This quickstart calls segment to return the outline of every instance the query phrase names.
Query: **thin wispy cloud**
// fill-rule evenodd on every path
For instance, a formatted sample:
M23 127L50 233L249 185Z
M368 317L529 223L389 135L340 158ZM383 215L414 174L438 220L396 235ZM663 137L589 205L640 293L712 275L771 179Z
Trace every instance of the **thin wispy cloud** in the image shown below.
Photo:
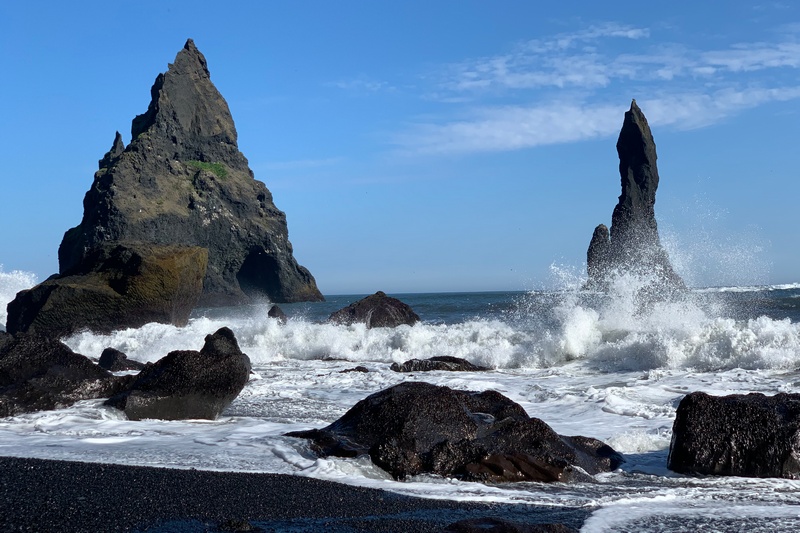
M626 39L637 40L649 36L649 29L613 24L606 24L575 33L560 34L548 39L531 40L520 44L511 53L467 61L451 66L448 70L451 76L442 84L446 88L457 91L481 89L525 89L550 86L555 87L594 87L607 85L615 73L608 69L609 65L591 45L603 39Z
M404 152L427 154L446 154L476 152L505 151L588 139L611 134L616 127L620 113L625 108L618 106L605 106L589 107L571 104L554 103L546 106L509 106L497 108L486 108L476 111L472 117L443 124L418 124L395 139L397 147Z
M743 111L776 101L800 99L800 89L794 76L780 78L787 72L800 68L800 45L792 34L785 31L773 42L736 43L723 48L704 50L667 42L651 43L653 33L647 28L608 23L580 31L521 43L505 54L468 60L443 68L444 76L434 91L425 96L447 106L436 117L417 120L392 139L402 153L431 154L448 154L516 150L550 144L573 142L617 134L621 116L631 97L635 97L653 125L687 129L709 126Z
M382 91L393 91L395 88L389 83L385 81L371 79L364 77L359 77L357 78L333 81L325 84L327 86L350 92L372 93Z
M411 154L436 155L507 151L600 138L618 134L622 114L629 104L626 100L624 105L555 102L534 106L509 106L481 108L468 117L443 123L418 123L395 138L395 145L401 153ZM697 93L685 93L638 100L639 105L646 111L650 125L671 126L680 129L695 129L713 124L743 110L756 107L772 101L785 101L800 98L800 86L783 88L734 90L726 89L709 94Z

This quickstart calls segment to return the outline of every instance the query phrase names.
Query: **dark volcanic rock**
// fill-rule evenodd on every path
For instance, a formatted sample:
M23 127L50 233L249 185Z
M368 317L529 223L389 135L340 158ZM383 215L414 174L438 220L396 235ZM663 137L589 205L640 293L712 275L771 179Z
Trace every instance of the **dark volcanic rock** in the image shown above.
M268 311L268 317L274 319L278 320L280 324L285 324L287 321L287 317L281 308L274 304Z
M475 365L464 359L450 356L436 356L425 360L413 359L407 361L401 364L395 363L391 365L390 369L396 372L444 371L486 371L488 368Z
M539 419L528 417L522 407L493 390L480 393L454 390L421 382L405 382L374 394L359 402L339 419L324 429L294 432L287 435L313 440L312 448L322 456L353 457L366 454L377 465L398 479L426 472L460 479L495 482L502 481L566 481L581 475L573 467L578 466L590 474L613 470L622 462L621 456L608 446L597 440L584 437L561 437Z
M130 420L139 420L147 418L171 420L188 419L215 419L238 395L248 380L251 367L249 357L242 353L232 331L227 328L222 328L213 335L206 335L205 344L200 351L174 351L153 364L148 364L139 374L128 390L109 399L106 404L124 411Z
M337 324L350 325L356 323L365 323L367 328L380 327L394 327L405 324L412 326L420 320L419 316L406 304L399 300L388 296L382 291L377 292L333 313L329 316L329 321Z
M683 398L677 410L667 468L677 472L691 474L761 477L800 478L800 394L788 394L784 393L768 396L758 393L717 397L700 392L694 392Z
M105 349L100 356L98 364L100 367L110 371L117 371L140 370L145 367L145 364L128 359L125 353L110 347Z
M0 330L0 350L2 350L4 346L13 340L13 336L10 334L4 331Z
M656 162L656 148L650 128L644 115L634 100L626 114L617 143L622 191L612 215L612 223L610 231L602 224L595 229L587 254L588 284L590 288L604 288L609 275L621 272L632 272L638 275L652 277L648 290L655 293L681 291L685 289L684 283L674 271L667 255L660 242L654 208L659 178Z
M107 397L117 393L128 383L130 377L117 377L96 365L89 358L75 353L60 341L25 334L16 336L0 348L0 417L11 416L21 413L62 408L81 400Z
M82 329L104 333L128 327L136 328L150 322L170 323L179 326L186 325L191 311L200 299L207 260L207 250L199 247L163 246L141 243L110 243L96 247L85 265L89 270L77 270L68 276L55 276L32 288L18 293L16 297L8 306L7 330L11 333L24 332L52 337L61 337Z
M146 112L132 121L130 144L125 148L118 133L112 148L100 161L100 167L84 200L84 214L80 225L67 231L59 249L60 275L67 275L86 269L94 249L105 242L139 241L165 245L199 246L208 249L208 268L205 274L202 305L234 305L265 295L273 302L323 300L312 275L295 261L289 240L285 214L274 205L271 193L262 182L256 181L245 157L238 149L236 129L227 104L211 81L205 58L189 39L165 73L158 75L151 90L152 99Z
M360 373L368 373L369 371L368 367L360 366L360 365L353 368L342 370L338 373L351 373L355 372Z

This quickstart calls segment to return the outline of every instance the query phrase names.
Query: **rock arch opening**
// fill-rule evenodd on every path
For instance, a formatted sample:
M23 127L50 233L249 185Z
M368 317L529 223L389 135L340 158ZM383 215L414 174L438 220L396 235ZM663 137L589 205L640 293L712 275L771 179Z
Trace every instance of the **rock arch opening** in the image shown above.
M278 275L279 267L277 260L262 248L253 248L249 252L236 276L237 280L242 291L249 297L254 298L267 296L272 302L282 302L281 289L281 283Z

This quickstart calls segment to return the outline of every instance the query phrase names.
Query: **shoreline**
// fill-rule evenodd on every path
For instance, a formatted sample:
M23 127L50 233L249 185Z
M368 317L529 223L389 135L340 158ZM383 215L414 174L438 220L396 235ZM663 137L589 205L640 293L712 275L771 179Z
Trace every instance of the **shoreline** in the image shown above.
M281 474L224 472L10 457L0 457L0 531L70 531L74 532L125 531L185 532L192 531L391 531L424 532L440 531L450 524L466 519L495 518L529 526L558 523L578 529L592 511L587 509L426 499L402 495L377 489L357 487L324 480Z

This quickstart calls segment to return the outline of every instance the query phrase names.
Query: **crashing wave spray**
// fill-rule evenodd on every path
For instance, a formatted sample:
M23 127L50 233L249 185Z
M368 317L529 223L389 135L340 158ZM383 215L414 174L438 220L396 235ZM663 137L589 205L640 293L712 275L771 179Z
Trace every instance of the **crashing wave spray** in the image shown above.
M33 286L37 283L37 277L33 273L16 270L9 272L4 272L1 264L0 267L0 330L5 331L5 326L7 318L7 304L14 299L18 292L29 288Z
M587 252L588 288L607 290L615 273L629 271L635 273L639 278L650 280L642 289L643 296L650 300L658 300L667 298L686 289L684 282L675 272L660 241L654 209L656 192L659 181L655 143L645 116L633 100L630 109L626 113L616 146L620 161L619 168L622 192L612 214L612 224L610 230L603 224L596 227Z

